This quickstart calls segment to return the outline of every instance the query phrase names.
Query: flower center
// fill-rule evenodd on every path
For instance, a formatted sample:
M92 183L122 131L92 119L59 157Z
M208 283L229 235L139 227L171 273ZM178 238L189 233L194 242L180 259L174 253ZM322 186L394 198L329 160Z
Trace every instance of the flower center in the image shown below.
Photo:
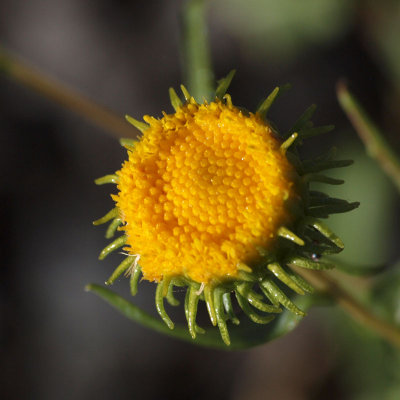
M175 114L165 115L161 120L145 117L150 126L129 154L129 158L118 173L120 180L118 187L120 193L114 197L125 223L124 228L131 254L140 254L140 263L145 279L158 281L175 276L185 276L202 284L237 277L239 264L248 262L257 257L257 246L268 248L273 244L277 228L290 220L284 201L295 195L293 185L294 169L280 150L280 142L274 137L270 128L258 115L246 115L236 107L219 102L201 105L192 102L178 109Z

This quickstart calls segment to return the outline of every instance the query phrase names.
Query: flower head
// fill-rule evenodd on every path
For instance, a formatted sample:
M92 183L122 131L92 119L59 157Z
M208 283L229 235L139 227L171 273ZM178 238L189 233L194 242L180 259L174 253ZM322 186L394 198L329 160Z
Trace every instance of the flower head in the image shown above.
M225 93L234 73L220 81L214 102L198 104L183 86L184 104L172 88L169 93L176 113L164 114L160 120L146 115L143 123L127 117L143 134L139 141L123 140L129 156L118 173L98 179L97 183L117 182L118 194L112 196L117 206L95 224L112 221L106 236L111 237L118 227L124 233L102 251L100 258L123 245L129 254L106 283L111 284L124 272L131 276L131 292L136 294L138 277L142 274L144 279L157 282L156 301L158 312L171 329L173 325L162 304L165 296L171 305L177 304L173 291L174 286L187 286L185 309L190 332L193 338L203 330L196 325L197 301L205 300L212 324L219 326L223 340L229 345L229 335L226 322L240 323L233 312L231 293L235 293L238 305L255 323L267 323L281 310L280 304L299 315L304 315L274 281L279 281L301 295L313 289L290 269L290 265L319 269L332 267L316 259L315 254L335 253L342 250L344 244L315 217L325 217L332 213L350 210L359 204L330 198L320 192L309 192L310 181L317 180L335 184L340 182L315 173L324 169L348 165L349 161L335 161L324 159L300 162L294 147L307 137L330 130L331 126L314 128L310 122L314 108L309 108L287 135L279 135L265 118L266 112L281 89L275 89L254 114L233 106L230 96ZM254 291L255 286L263 295Z
M231 104L220 101L199 105L192 98L188 103L178 108L175 114L166 115L160 120L145 115L144 120L150 124L140 141L129 149L129 159L117 173L119 194L113 197L120 211L129 247L136 254L140 254L140 263L144 279L158 282L179 276L183 276L199 283L208 284L237 278L241 264L250 262L258 257L257 247L271 248L278 229L282 224L290 223L291 217L285 206L288 199L298 197L293 186L298 174L280 149L280 142L259 115L246 115Z

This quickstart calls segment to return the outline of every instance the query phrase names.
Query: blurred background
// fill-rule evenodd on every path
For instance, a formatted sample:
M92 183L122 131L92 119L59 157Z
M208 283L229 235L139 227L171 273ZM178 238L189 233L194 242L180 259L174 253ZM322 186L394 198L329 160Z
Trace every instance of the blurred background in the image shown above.
M106 244L103 228L94 228L90 223L111 209L110 187L96 187L92 180L118 169L126 155L114 136L0 74L0 239L1 261L0 303L0 384L2 397L8 399L235 399L400 399L400 355L392 347L354 323L336 307L314 308L294 332L265 346L246 351L230 352L203 349L162 336L125 319L94 295L83 292L87 282L103 283L120 261L120 254L111 255L102 263L96 258ZM355 166L338 172L347 184L330 192L351 201L360 201L362 207L348 215L340 215L328 221L347 245L340 260L362 267L384 265L386 273L373 282L350 278L349 286L370 285L368 301L377 313L400 324L400 277L394 265L399 258L399 204L395 188L367 154L338 104L335 92L336 82L343 77L398 152L400 143L400 4L399 0L371 1L339 0L212 0L208 8L209 36L216 79L235 67L238 71L230 90L234 103L252 109L277 85L290 82L293 88L271 110L271 119L285 131L310 104L317 103L316 124L336 124L335 132L308 143L304 155L316 155L337 145L339 158L355 158ZM128 113L138 119L144 114L160 116L162 109L171 112L167 88L179 85L184 78L180 48L180 11L183 1L80 0L0 0L0 45L56 78L121 115ZM155 315L152 284L142 283L134 302ZM120 279L113 288L129 298L127 281Z

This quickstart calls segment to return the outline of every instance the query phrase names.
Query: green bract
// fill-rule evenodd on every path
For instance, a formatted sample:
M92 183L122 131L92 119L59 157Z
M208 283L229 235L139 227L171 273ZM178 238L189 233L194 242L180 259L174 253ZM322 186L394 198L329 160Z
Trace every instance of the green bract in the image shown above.
M333 198L323 192L312 190L313 183L318 182L333 185L343 184L343 180L333 179L321 173L326 170L350 165L352 160L333 160L334 152L308 160L301 160L297 149L308 138L331 131L334 126L315 127L311 121L316 108L313 104L300 117L288 132L280 133L270 121L267 126L274 126L273 130L280 142L280 150L297 172L296 185L300 201L288 201L286 205L291 216L291 223L287 226L283 225L278 228L274 245L267 248L261 245L256 248L259 256L247 264L237 263L238 275L231 278L220 279L210 282L199 282L184 275L166 277L158 282L155 297L157 311L167 326L179 337L186 337L181 328L177 329L165 311L164 297L172 307L180 304L174 296L174 287L185 288L186 292L184 307L190 335L195 340L204 344L216 339L204 339L205 330L197 325L196 317L199 301L205 302L212 325L216 325L225 344L241 348L243 339L248 334L248 345L258 343L253 334L253 329L243 323L242 312L255 324L262 325L274 322L269 334L264 332L261 338L271 338L293 327L298 319L304 316L309 303L291 300L291 292L302 296L313 292L313 287L296 272L296 267L317 270L334 268L332 263L324 261L323 256L335 254L343 250L344 244L321 220L332 214L350 211L360 204ZM127 243L128 237L125 233L104 248L100 255L100 259L127 244L129 254L115 270L105 284L110 285L124 273L130 277L132 295L136 295L138 281L142 273L140 248L132 248L132 243ZM166 331L149 316L105 289L95 286L89 287L118 308L126 315L158 330ZM97 225L110 222L106 237L111 238L119 226L125 227L124 212L117 207L93 223ZM271 106L286 87L276 87L255 112L261 118L265 119ZM231 105L230 97L226 92L234 74L234 70L219 82L215 95L216 100ZM182 85L183 102L172 88L170 94L171 103L176 111L194 100ZM96 180L96 184L119 183L119 175L108 175ZM148 129L148 125L128 117L128 121L144 133ZM136 142L126 139L121 142L132 152ZM294 315L289 318L287 312L282 314L283 308ZM230 338L230 328L234 328L235 334ZM284 320L291 326L283 328Z

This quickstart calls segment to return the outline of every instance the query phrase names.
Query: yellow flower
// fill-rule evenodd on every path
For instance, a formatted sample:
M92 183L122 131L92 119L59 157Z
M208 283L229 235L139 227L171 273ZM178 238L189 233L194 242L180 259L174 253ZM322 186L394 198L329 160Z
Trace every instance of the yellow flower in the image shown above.
M199 105L192 98L188 103L178 108L175 114L166 115L160 120L147 116L143 118L149 124L140 141L132 147L128 146L129 159L117 173L119 179L117 196L113 196L121 215L129 252L140 255L140 264L144 278L151 281L158 281L183 276L201 284L208 284L237 278L240 265L249 263L259 256L257 247L269 248L273 245L277 230L283 224L290 222L291 217L284 206L289 197L297 197L293 188L297 173L280 149L280 143L269 126L256 114L246 115L231 104L220 101Z
M229 337L226 321L240 323L233 312L230 294L234 292L239 306L255 323L267 323L273 319L273 314L281 312L280 304L299 315L304 315L275 283L276 279L299 294L313 289L290 269L290 265L319 269L330 268L329 264L316 260L316 255L339 252L343 247L341 241L315 217L324 217L331 213L350 210L359 204L330 198L318 192L309 192L309 183L314 180L335 184L341 182L316 174L319 170L347 165L347 161L316 160L302 163L292 149L296 143L312 135L329 131L331 127L313 128L309 120L315 108L309 108L287 135L282 138L265 119L265 115L280 89L275 89L254 114L233 106L230 96L225 93L234 73L220 81L214 102L198 104L183 86L184 104L171 88L170 94L175 114L164 114L160 120L146 115L143 123L127 117L130 122L144 133L139 141L124 140L123 143L128 150L129 158L117 173L98 179L97 184L110 182L117 183L118 194L112 196L117 207L94 224L99 224L112 220L106 236L111 237L118 227L125 233L104 249L100 258L123 246L128 255L106 283L111 284L124 272L131 277L131 292L136 295L138 278L142 273L144 279L157 282L156 301L158 312L171 329L173 325L162 304L165 296L171 305L178 304L173 295L174 286L188 286L184 309L192 338L203 331L195 322L198 300L205 300L212 324L219 326L223 340L229 345ZM263 296L252 289L256 285ZM255 313L254 308L264 313Z

